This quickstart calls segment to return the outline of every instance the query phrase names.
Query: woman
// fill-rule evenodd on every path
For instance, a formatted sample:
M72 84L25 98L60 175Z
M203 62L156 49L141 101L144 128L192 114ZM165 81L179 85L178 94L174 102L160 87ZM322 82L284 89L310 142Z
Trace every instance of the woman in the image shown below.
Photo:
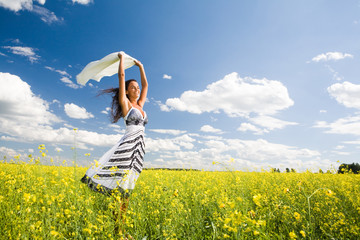
M144 128L148 120L146 113L142 110L145 103L148 89L148 85L143 65L138 61L134 62L139 68L141 76L141 92L137 81L133 79L125 81L125 73L123 65L123 56L120 52L118 56L120 60L118 73L119 81L119 88L107 89L101 93L112 93L113 97L111 114L113 123L117 122L122 116L125 120L126 130L124 135L117 144L101 157L99 161L96 165L89 168L81 181L87 184L92 189L99 192L107 194L115 194L120 193L122 198L120 210L120 219L126 210L128 203L128 199L135 186L135 183L142 170L143 164L143 158L145 153L144 136Z

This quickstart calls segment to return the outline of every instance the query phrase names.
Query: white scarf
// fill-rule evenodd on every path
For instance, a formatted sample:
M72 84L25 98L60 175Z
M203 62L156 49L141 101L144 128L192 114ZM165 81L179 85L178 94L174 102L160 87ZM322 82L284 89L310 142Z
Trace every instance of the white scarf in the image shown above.
M99 60L91 62L85 66L85 67L76 77L78 84L84 85L91 79L100 82L101 78L105 76L112 76L118 72L119 63L118 52L110 54ZM122 51L119 52L123 54L123 65L125 69L132 67L135 63L134 61L136 60Z

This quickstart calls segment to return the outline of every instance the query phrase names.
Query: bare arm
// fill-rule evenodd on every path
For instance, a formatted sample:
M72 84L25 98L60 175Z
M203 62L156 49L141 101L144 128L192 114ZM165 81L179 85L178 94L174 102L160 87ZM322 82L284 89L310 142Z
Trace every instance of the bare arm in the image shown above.
M125 116L130 109L129 105L130 105L129 101L126 96L125 81L125 73L123 65L123 55L119 53L118 56L120 60L119 65L118 73L119 83L119 103L121 107L122 111L122 115Z
M148 89L148 84L144 68L140 61L135 61L135 64L139 67L141 78L141 91L140 96L138 100L138 104L142 109L144 105L146 100Z

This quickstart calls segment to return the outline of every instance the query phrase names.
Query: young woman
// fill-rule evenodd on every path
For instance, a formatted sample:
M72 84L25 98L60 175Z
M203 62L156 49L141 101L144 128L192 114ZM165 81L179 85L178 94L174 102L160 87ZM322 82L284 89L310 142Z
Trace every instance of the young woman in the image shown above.
M117 122L122 116L125 120L126 130L124 135L117 144L116 144L107 152L102 156L97 164L89 168L81 181L85 183L92 189L99 192L107 194L120 194L122 200L120 210L120 217L121 219L126 210L128 203L128 199L142 170L145 151L144 136L144 131L145 125L148 121L147 114L142 110L145 103L148 89L148 85L143 65L139 61L135 61L135 65L139 67L141 78L141 92L137 81L133 79L125 81L125 73L123 65L123 55L119 53L118 56L120 60L118 73L119 81L119 88L114 88L105 90L101 93L111 93L113 96L111 114L113 123Z

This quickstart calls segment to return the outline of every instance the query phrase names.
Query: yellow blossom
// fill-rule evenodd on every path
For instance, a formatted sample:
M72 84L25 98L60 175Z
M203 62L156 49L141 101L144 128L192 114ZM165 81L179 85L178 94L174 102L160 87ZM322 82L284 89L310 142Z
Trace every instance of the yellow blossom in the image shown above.
M294 212L294 217L296 220L300 220L301 216L298 212Z
M289 234L290 239L296 239L297 237L297 236L294 231L291 231Z

